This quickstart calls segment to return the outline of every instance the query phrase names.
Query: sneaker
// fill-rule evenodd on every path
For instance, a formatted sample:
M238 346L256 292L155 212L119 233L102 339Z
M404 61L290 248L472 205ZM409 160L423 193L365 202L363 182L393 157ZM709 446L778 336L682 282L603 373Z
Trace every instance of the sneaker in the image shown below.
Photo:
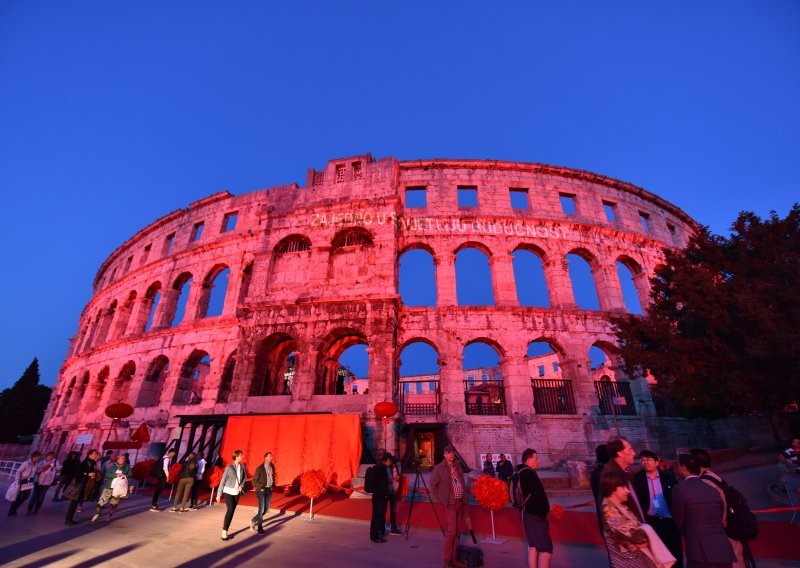
M262 535L266 534L264 533L266 532L262 529L264 528L259 528L261 529L258 529L257 534Z
M171 512L179 512L179 509L175 507L173 507L168 510Z
M157 506L153 506L151 505L149 509L150 511L159 512L160 510Z
M97 513L93 515L91 519L91 522L95 522L99 519L100 515L101 514Z
M403 534L402 530L398 529L392 529L390 533L392 535L401 535Z
M372 543L386 543L387 541L386 539L382 538L378 538L376 539L370 539Z
M65 521L65 525L70 526L74 526L78 525L78 523L74 521Z
M82 507L79 505L76 510L76 512L80 513L81 511L82 513Z

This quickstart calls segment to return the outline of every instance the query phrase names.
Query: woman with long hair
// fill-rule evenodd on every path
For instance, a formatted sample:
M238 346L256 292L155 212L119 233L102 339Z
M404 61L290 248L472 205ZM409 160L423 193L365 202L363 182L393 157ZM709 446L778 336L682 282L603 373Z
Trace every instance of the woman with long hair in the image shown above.
M240 497L245 492L244 487L247 476L245 467L242 463L243 453L240 449L233 452L233 462L226 467L220 482L219 491L217 501L220 503L224 495L226 506L226 512L223 525L221 538L224 542L231 538L228 534L228 529L230 525Z

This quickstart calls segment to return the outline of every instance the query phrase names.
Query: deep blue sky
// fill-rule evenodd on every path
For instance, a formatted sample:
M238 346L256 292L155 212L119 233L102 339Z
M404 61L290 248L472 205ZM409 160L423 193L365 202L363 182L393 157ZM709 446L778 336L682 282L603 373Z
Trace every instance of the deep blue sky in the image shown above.
M376 156L489 158L550 163L594 171L638 184L673 202L717 232L724 232L741 209L784 214L799 196L797 174L800 121L800 4L796 0L685 2L432 2L81 2L6 0L0 3L0 184L4 201L0 234L5 272L0 282L3 312L0 388L15 381L34 356L39 356L45 384L53 384L99 265L110 252L148 222L222 188L238 194L277 184L304 182L306 167L322 167L331 158L371 152Z

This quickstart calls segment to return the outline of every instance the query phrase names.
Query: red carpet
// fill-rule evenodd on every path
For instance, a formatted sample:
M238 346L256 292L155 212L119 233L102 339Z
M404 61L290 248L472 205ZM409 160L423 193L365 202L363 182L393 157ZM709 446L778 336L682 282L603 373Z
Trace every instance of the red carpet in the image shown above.
M792 525L787 522L760 521L760 537L750 545L755 557L763 558L793 560L800 559L797 544L800 540L800 526ZM566 511L563 520L557 521L551 520L551 535L555 541L602 545L597 526L596 514L589 512ZM371 501L367 499L351 499L340 493L329 493L314 501L314 514L369 521L371 514ZM509 507L494 514L496 535L522 538L522 532L518 511ZM300 494L275 492L270 508L279 510L309 512L309 500ZM437 524L430 504L427 500L414 502L412 523L414 527L436 528ZM469 509L475 532L491 535L490 512L478 506L469 505ZM398 522L404 526L407 518L410 502L404 501L398 505ZM257 506L255 495L249 491L240 502L249 506Z

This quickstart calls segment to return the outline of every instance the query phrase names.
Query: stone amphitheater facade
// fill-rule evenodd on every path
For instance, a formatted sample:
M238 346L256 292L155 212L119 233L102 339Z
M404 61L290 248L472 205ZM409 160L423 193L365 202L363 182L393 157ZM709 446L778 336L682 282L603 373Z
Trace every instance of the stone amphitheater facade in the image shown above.
M518 454L527 446L537 447L547 460L586 452L577 447L609 437L613 419L603 414L587 352L592 345L601 346L609 356L608 367L623 381L608 315L626 311L617 270L618 260L631 271L642 305L648 302L647 279L662 258L663 247L683 246L697 224L679 208L634 185L584 171L531 163L445 159L402 161L365 155L330 161L323 170L308 170L306 187L290 184L237 196L221 191L149 224L114 251L97 271L92 297L82 314L40 432L40 448L66 451L80 434L93 434L95 446L107 436L112 422L103 414L107 405L123 400L136 410L114 432L122 440L142 423L148 424L153 442L168 442L177 436L178 426L234 414L291 413L360 413L368 449L383 447L406 453L415 432L430 431L439 442L448 438L473 467L484 450L498 448ZM502 413L470 412L462 365L464 347L478 340L490 344L500 356L497 380L502 388ZM410 408L399 378L400 354L406 346L420 340L436 350L440 367L433 406ZM571 408L537 413L532 373L527 347L533 341L549 342L559 359L559 378L571 391ZM428 251L435 265L436 306L404 306L398 291L399 258L413 248ZM465 248L479 249L489 258L494 306L461 306L457 302L455 258ZM521 306L517 297L512 255L522 248L541 258L550 307ZM356 397L337 394L338 357L353 344L367 344L369 357L369 392ZM647 379L626 380L636 412L617 420L622 433L641 440L650 437L658 420ZM576 254L589 263L600 306L597 310L580 309L574 300L566 256ZM376 402L395 401L400 409L384 441L380 419L372 412ZM209 298L215 289L225 289L222 313L209 315ZM413 191L425 193L424 207L409 207L405 200ZM478 199L473 206L459 206L458 192L465 189ZM181 291L188 293L181 321L175 322ZM526 201L526 209L512 208L512 194ZM211 444L220 431L203 432L203 444ZM574 204L574 212L564 213L563 199Z

